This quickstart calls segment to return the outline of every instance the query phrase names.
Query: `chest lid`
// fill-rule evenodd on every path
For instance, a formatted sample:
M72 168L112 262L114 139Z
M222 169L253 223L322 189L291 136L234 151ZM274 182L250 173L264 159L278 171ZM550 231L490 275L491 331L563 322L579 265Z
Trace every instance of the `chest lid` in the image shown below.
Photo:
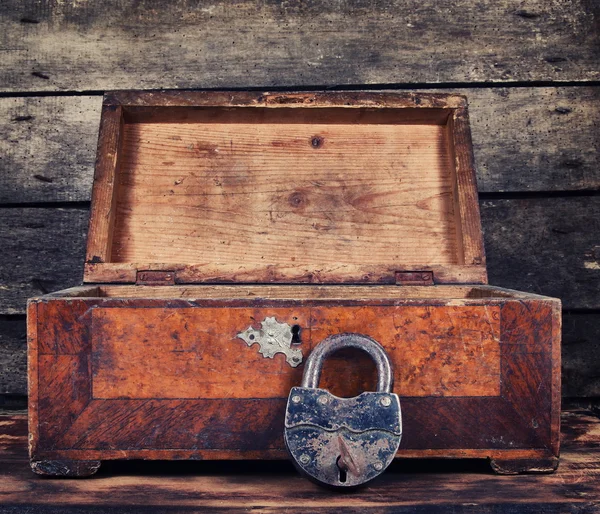
M463 96L413 93L324 92L281 93L173 91L169 92L119 92L107 94L103 104L84 277L84 282L149 283L381 283L420 284L443 283L487 283L486 270L466 102Z

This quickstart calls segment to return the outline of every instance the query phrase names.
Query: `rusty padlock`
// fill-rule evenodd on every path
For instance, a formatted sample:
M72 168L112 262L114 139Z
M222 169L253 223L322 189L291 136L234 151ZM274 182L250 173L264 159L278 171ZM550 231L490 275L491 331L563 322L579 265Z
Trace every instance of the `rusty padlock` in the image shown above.
M359 334L340 334L329 337L316 346L306 361L301 387L293 387L288 398L285 421L284 440L297 468L311 479L322 485L344 488L361 485L380 475L391 463L398 449L402 434L401 409L398 395L392 393L393 377L390 361L383 347L373 339ZM366 352L375 362L378 373L377 392L364 392L353 398L340 398L318 387L324 359L333 353L344 348L355 348Z

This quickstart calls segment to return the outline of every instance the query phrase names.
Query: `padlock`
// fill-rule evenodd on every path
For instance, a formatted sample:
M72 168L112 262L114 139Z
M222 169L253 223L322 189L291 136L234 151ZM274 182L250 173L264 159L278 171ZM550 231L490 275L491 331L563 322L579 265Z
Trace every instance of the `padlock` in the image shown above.
M301 387L293 387L288 398L285 420L284 439L287 448L298 470L320 485L344 488L359 486L380 475L391 463L398 449L402 434L401 409L398 395L392 393L393 377L390 361L383 347L373 339L359 334L339 334L327 338L314 348L306 362ZM324 359L333 353L344 348L355 348L366 352L374 361L378 370L377 392L364 392L354 398L340 398L318 387Z

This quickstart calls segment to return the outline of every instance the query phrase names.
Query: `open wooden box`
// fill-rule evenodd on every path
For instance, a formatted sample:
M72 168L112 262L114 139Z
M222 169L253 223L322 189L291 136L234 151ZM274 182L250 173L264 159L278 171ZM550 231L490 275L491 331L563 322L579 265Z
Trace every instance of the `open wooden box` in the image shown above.
M560 392L560 301L488 286L465 97L453 95L368 93L116 92L104 97L84 279L85 285L30 300L28 308L30 404L30 453L33 470L41 474L78 476L92 474L106 459L284 459L283 418L289 388L300 383L303 364L286 360L285 352L266 358L240 336L251 326L257 331L268 317L290 328L289 349L300 350L304 361L313 346L331 334L353 332L371 336L385 347L394 365L395 390L401 397L404 431L398 457L488 457L498 472L551 471L558 464ZM327 362L321 384L337 395L353 395L374 385L374 366L364 355L344 351Z

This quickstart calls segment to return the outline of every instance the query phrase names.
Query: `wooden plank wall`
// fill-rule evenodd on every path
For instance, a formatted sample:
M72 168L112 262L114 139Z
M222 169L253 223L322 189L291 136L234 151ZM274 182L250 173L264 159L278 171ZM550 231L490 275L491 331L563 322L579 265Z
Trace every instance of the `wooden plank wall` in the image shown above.
M176 88L216 89L346 89L455 91L468 94L491 284L560 297L564 305L563 395L567 397L600 397L600 134L600 3L595 0L363 0L327 1L185 0L169 3L158 0L109 0L102 2L45 0L6 0L0 6L0 405L23 405L25 393L25 302L28 296L79 284L81 277L101 97L104 90Z

